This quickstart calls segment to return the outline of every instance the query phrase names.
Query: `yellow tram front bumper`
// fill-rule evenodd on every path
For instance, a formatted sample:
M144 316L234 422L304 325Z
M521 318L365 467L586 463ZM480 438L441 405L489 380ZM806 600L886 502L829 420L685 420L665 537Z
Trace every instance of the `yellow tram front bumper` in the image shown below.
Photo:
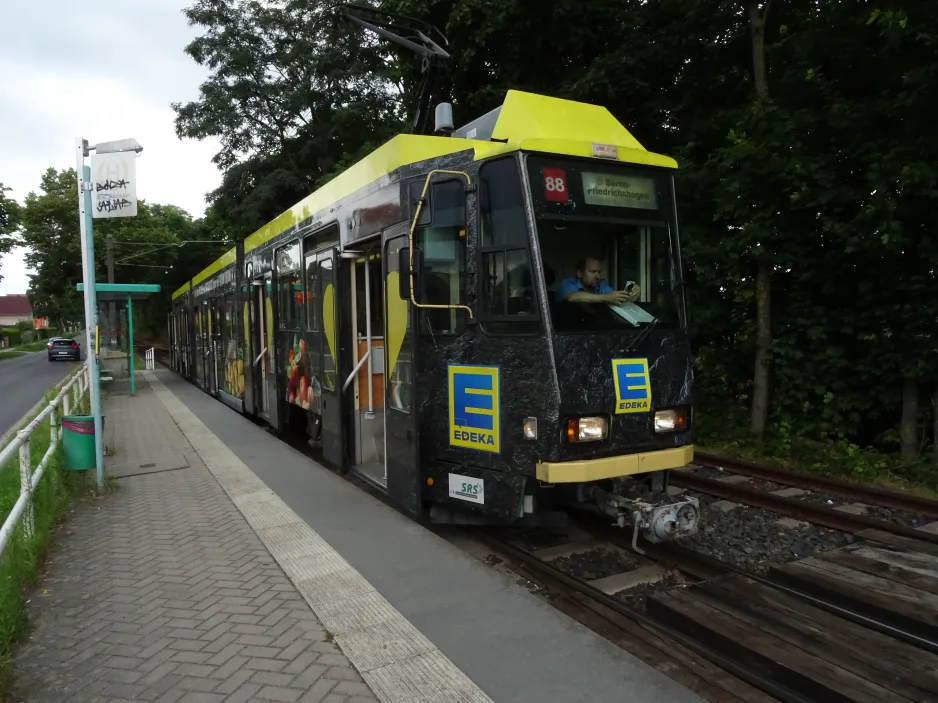
M580 483L661 470L682 468L692 462L694 455L694 445L688 445L682 447L650 452L589 460L565 462L539 462L536 466L536 478L546 483Z

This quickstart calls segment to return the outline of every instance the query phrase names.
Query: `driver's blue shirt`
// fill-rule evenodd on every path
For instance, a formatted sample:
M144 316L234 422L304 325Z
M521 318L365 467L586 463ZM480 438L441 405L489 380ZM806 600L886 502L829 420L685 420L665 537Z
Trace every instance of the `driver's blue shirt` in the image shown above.
M559 300L563 300L568 294L579 291L590 292L597 294L607 294L613 292L613 290L606 281L602 280L598 283L592 291L587 291L582 282L577 276L573 276L560 281L556 290L556 296Z

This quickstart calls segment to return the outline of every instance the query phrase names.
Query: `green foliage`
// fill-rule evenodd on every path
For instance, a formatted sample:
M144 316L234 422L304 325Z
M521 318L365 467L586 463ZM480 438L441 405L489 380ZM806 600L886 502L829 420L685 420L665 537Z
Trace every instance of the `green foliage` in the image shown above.
M16 358L22 356L26 355L26 352L11 350L0 350L0 361Z
M47 347L47 341L38 341L20 345L17 348L18 351L31 352L36 352L45 350Z
M0 328L0 336L3 336L7 341L9 347L17 347L21 342L21 333L19 329L15 327Z
M0 700L4 699L12 679L12 654L14 646L26 635L28 625L24 594L38 582L40 563L56 526L63 516L70 497L78 496L82 489L80 480L62 469L61 444L54 453L33 495L34 517L34 533L28 538L24 532L22 520L14 531L0 563ZM14 458L4 466L0 466L0 524L5 519L20 494L18 458ZM45 419L32 435L30 441L31 468L37 467L50 445L50 423ZM46 401L51 401L57 393L57 388L46 395Z
M768 4L729 0L556 0L548 11L535 0L380 0L371 4L432 22L448 37L453 67L446 86L460 124L499 105L507 88L523 89L605 105L650 150L676 155L681 167L676 179L690 326L697 364L701 436L710 442L709 416L736 436L747 431L756 340L756 271L766 261L771 277L770 394L766 447L796 455L803 447L808 465L825 458L860 475L887 469L876 453L896 451L903 386L930 393L938 382L938 239L932 230L938 197L938 134L931 122L933 96L938 90L938 17L930 0L897 0L885 6L847 0L823 3L774 2L763 26L767 89L756 91L750 5L765 11ZM185 14L202 33L186 50L211 72L196 102L175 105L177 134L190 138L219 137L223 147L215 159L225 174L201 226L223 239L244 237L403 127L420 85L420 65L415 56L336 19L336 2L283 0L260 4L196 0ZM931 406L923 402L912 433L924 439ZM179 282L211 260L192 257Z
M11 190L0 181L0 258L9 251L16 245L16 240L13 235L18 230L21 218L21 208L17 202L5 194ZM0 281L4 277L0 273Z
M698 415L698 446L703 450L720 455L740 457L785 468L793 468L835 477L844 478L933 495L938 493L938 467L924 456L905 459L894 453L859 444L842 435L834 435L812 440L786 422L778 423L772 436L759 443L749 440L745 433L735 432L725 424L725 417L717 415L708 416Z
M94 225L95 268L97 280L107 280L106 256L108 236L114 240L115 281L123 283L160 283L163 291L144 304L135 306L136 320L135 330L160 334L165 326L165 310L172 292L193 273L212 261L231 245L232 237L211 208L202 219L194 221L187 212L173 205L150 204L140 199L137 217L96 220ZM84 314L82 298L75 285L82 280L80 230L76 211L77 187L74 169L55 170L50 168L43 174L39 192L28 193L22 212L22 242L29 247L25 263L36 270L28 291L36 317L47 316L59 327L63 321L83 320ZM187 243L195 240L210 240L219 244Z
M335 0L280 0L264 3L239 3L198 0L184 12L191 23L204 31L185 50L198 63L213 71L200 90L199 100L184 104L175 103L177 135L190 138L219 137L222 147L214 160L225 171L222 185L208 196L223 221L235 224L242 238L309 193L321 180L366 143L382 141L397 132L401 123L385 60L339 17Z

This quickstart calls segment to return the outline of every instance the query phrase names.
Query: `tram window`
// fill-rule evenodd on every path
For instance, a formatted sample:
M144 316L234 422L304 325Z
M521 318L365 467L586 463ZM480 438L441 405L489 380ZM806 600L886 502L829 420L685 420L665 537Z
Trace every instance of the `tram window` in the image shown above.
M465 228L465 191L463 181L451 180L433 184L433 226L418 229L418 245L421 249L423 263L422 272L425 303L435 305L459 305L464 303L466 233ZM460 308L420 310L422 334L461 334L466 325L466 312Z
M648 226L615 222L560 220L538 218L538 233L543 258L556 272L558 284L568 290L578 282L577 263L587 257L598 261L601 268L600 280L614 290L623 290L630 281L640 285L640 295L631 308L633 317L641 324L657 317L659 329L680 324L679 312L680 296L675 267L675 256L670 229L666 226ZM558 298L551 308L555 327L560 333L633 328L633 323L613 313L605 306L565 303Z
M382 272L382 262L378 253L368 255L369 288L370 294L371 327L372 337L379 337L383 334L382 330L383 324L381 280ZM367 329L366 321L365 290L365 261L364 258L355 261L356 273L355 279L356 283L357 311L357 330L359 335L364 337Z
M300 249L299 242L295 242L277 250L275 255L278 299L279 329L299 329L301 313L301 303L303 295L300 273Z
M482 248L513 246L527 247L528 239L523 194L515 158L506 158L486 164L480 171L480 196Z
M492 322L485 327L487 332L500 334L529 333L539 329L537 298L531 269L524 201L516 160L512 158L504 158L485 165L480 171L480 216L482 237L481 294L481 317ZM492 324L499 320L512 321L508 324Z

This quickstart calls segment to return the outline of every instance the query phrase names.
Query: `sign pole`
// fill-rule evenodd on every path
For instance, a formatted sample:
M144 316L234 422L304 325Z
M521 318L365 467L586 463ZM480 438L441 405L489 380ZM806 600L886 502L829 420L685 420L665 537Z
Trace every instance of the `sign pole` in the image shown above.
M93 343L93 332L97 327L97 309L92 216L92 184L90 167L84 165L84 158L87 152L87 142L81 138L76 138L77 169L84 297L86 328L86 358L89 364L90 379L89 390L91 410L94 420L96 467L96 482L99 490L103 489L104 484L103 465L103 426L100 399L99 367Z
M128 293L127 300L128 339L128 356L131 392L131 396L135 396L135 375L134 358L133 333L132 294Z

